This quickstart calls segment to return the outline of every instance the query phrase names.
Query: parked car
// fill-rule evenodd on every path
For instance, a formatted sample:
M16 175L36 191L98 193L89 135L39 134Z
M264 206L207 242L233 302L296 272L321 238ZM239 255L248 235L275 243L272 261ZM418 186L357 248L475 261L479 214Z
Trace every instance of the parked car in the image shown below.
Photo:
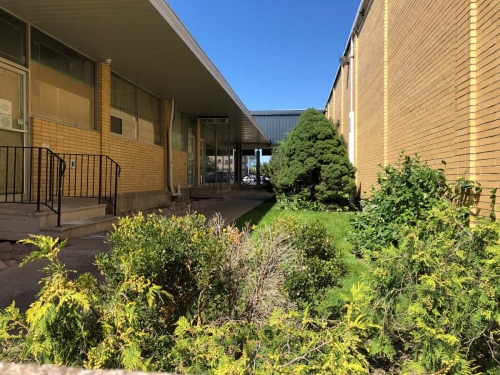
M258 179L257 180L257 176L253 175L245 175L244 177L243 175L242 182L244 184L256 184ZM270 178L266 176L260 176L261 184L265 184L268 181L270 181Z
M206 176L205 182L207 183L224 182L229 182L229 173L225 171L218 171L214 173L208 173Z

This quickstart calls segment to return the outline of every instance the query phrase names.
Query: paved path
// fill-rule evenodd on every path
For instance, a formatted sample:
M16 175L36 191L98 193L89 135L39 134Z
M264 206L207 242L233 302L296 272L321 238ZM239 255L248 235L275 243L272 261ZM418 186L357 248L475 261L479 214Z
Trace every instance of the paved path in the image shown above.
M27 309L40 289L39 280L43 275L39 270L43 268L46 263L42 260L19 267L13 267L0 271L0 309L6 308L14 299L17 306L23 310ZM98 254L109 250L110 244L104 244L105 234L99 234L86 238L69 241L66 249L61 252L60 257L61 261L65 263L68 269L75 270L79 273L91 272L95 277L100 277L97 269L94 264L94 258ZM241 216L272 197L270 193L258 192L246 192L245 194L228 196L226 199L218 201L213 204L198 208L197 212L211 218L217 211L229 222L233 222Z
M209 218L213 216L216 212L220 213L225 220L229 223L234 222L244 214L250 211L261 204L263 202L272 198L273 194L262 192L248 192L245 194L228 196L225 200L221 201L214 205L200 208L197 212Z

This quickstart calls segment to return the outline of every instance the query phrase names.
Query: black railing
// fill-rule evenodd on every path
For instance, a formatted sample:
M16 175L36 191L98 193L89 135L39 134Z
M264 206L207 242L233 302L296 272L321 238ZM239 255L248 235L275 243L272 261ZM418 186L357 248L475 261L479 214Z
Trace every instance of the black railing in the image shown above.
M37 147L7 146L0 146L0 203L21 203L36 204L37 208L37 212L39 212L42 204L57 214L57 225L60 226L61 222L61 208L64 177L66 166L65 161L60 157L49 149Z
M112 206L113 214L117 214L117 203L118 181L122 168L113 160L105 155L75 154L57 154L46 148L14 146L0 146L0 203L19 203L36 204L38 213L43 204L57 214L57 225L61 226L61 207L63 197L98 198L99 203L106 201Z
M113 214L116 215L117 209L117 201L118 181L121 171L121 167L112 159L105 155L77 154L58 154L65 162L68 167L66 171L65 182L63 192L63 197L98 198L101 204L103 199L108 202L113 208Z

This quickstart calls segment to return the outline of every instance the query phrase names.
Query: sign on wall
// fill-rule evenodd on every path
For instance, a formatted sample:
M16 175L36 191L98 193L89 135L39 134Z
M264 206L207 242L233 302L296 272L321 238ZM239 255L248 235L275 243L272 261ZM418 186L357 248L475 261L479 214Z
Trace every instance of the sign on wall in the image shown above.
M227 125L229 121L230 120L226 117L213 117L209 118L200 118L200 124L205 125Z
M11 128L12 126L12 102L8 100L2 99L0 99L0 128Z

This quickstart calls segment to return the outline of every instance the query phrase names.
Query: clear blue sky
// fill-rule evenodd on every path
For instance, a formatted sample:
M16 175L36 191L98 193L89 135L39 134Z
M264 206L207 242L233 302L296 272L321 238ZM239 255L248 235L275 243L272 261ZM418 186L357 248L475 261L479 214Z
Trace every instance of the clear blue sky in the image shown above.
M225 78L249 110L280 109L324 108L338 65L338 60L342 54L359 5L359 0L311 0L307 1L291 0L166 0L193 36Z

